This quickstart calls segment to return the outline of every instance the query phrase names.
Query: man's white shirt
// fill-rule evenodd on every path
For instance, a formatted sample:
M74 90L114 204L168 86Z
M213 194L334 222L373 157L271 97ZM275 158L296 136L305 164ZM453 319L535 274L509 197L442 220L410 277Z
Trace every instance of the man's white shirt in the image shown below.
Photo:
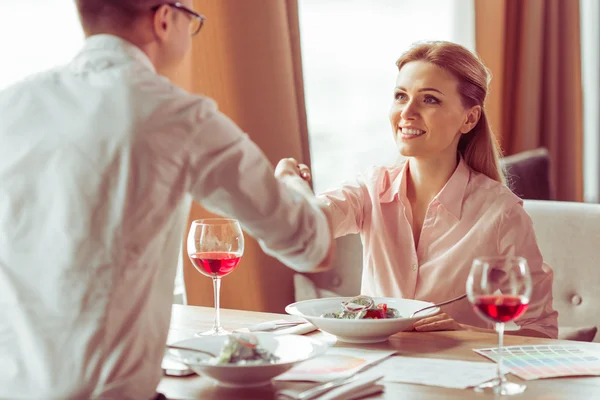
M152 398L161 376L161 363L169 325L175 271L191 198L215 212L239 219L247 233L259 238L263 249L297 270L310 270L324 258L331 242L326 218L317 206L273 178L273 168L258 148L233 122L219 112L213 100L181 90L156 73L148 57L134 45L113 36L100 35L89 38L82 50L70 64L32 77L0 92L0 310L0 398Z

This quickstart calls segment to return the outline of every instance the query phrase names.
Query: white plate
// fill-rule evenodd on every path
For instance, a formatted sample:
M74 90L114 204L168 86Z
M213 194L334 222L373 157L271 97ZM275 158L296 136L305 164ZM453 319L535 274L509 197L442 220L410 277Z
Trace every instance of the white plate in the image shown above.
M253 333L257 338L260 346L279 357L279 361L273 364L246 365L226 364L213 365L206 362L210 357L198 353L175 350L169 350L169 352L188 365L197 374L209 377L215 380L221 385L231 387L252 387L270 384L271 379L287 371L297 364L323 354L329 346L318 340L308 337L296 335L278 335L263 332L261 333ZM176 346L208 351L218 355L227 336L208 336L200 337L173 343Z
M412 329L415 322L425 317L431 316L439 312L439 308L435 308L421 312L413 318L407 318L416 310L432 305L433 303L415 300L383 297L374 297L375 304L386 303L389 307L397 309L403 318L377 319L362 319L358 320L325 318L321 317L324 313L340 311L342 301L350 299L349 297L336 297L301 301L288 305L285 310L289 314L301 317L309 321L322 331L335 335L340 341L355 343L372 343L386 341L393 334Z

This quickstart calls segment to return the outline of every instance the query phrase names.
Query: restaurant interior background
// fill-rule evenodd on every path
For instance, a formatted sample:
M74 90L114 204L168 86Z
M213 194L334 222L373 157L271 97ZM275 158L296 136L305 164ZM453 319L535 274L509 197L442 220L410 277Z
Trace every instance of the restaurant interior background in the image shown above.
M506 156L521 160L542 155L550 195L553 200L598 203L600 199L600 2L594 0L297 0L195 0L195 8L208 19L183 66L169 76L185 89L215 98L221 110L245 130L274 164L283 157L294 157L312 166L315 192L339 185L373 164L389 164L397 159L387 118L396 72L395 59L415 41L446 40L457 42L478 53L494 75L486 110ZM3 4L3 22L0 26L3 60L0 64L0 89L36 71L68 62L84 42L72 0L31 0ZM255 240L246 236L246 250L240 267L222 282L221 306L227 308L279 312L294 299L292 271L262 252ZM175 291L175 302L212 306L213 293L211 280L196 272L183 251ZM210 215L195 203L190 212L189 221ZM542 148L547 152L528 152Z

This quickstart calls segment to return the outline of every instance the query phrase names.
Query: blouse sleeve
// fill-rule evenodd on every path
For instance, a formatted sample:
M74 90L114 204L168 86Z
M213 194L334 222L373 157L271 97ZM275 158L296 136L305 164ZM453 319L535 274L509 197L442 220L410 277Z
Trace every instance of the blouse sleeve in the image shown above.
M534 330L545 334L552 338L556 339L558 334L558 312L554 310L552 305L553 297L552 293L553 277L553 271L551 267L544 263L536 239L531 218L523 208L522 203L517 203L501 217L498 229L498 240L499 254L509 256L521 256L527 260L532 278L532 292L530 301L527 311L514 322L522 328Z
M366 186L363 177L359 177L353 182L347 183L339 188L322 193L318 197L326 204L332 218L334 237L339 237L354 233L358 233L362 228L366 206L366 203L370 201Z

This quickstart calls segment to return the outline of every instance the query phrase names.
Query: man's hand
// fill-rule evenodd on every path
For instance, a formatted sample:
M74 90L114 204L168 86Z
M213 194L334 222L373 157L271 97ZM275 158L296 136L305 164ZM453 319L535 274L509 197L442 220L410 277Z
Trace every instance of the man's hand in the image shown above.
M275 169L274 176L279 180L284 183L297 192L301 194L308 199L314 202L316 199L311 187L308 183L310 180L310 172L307 166L303 164L299 164L294 158L285 158L279 162Z
M305 182L310 182L311 176L310 169L304 164L300 164L293 158L285 158L280 161L276 167L275 172L275 177L279 179L283 179L287 177L294 176L301 177Z

